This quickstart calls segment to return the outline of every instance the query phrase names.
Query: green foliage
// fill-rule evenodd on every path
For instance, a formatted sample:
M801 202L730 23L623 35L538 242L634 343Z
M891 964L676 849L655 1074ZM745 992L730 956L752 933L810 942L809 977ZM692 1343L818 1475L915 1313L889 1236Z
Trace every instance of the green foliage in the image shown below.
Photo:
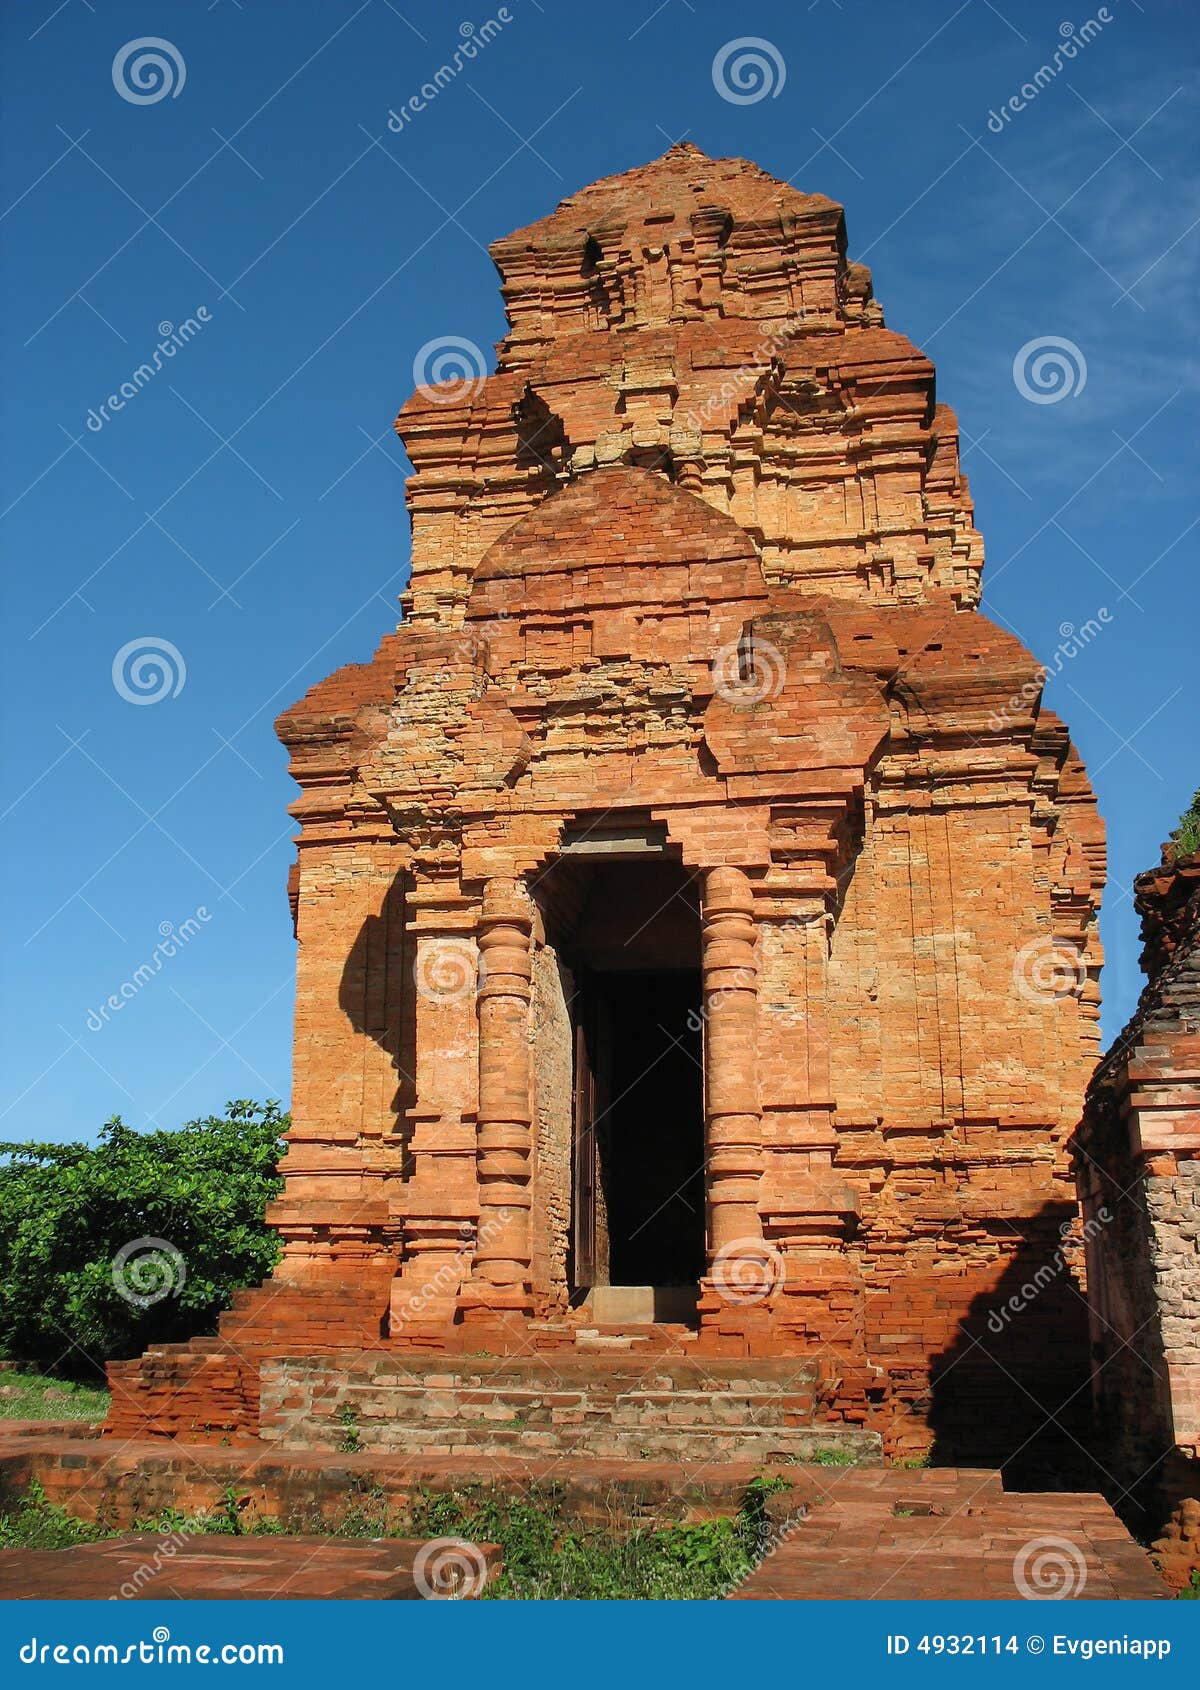
M811 1458L813 1464L828 1467L849 1467L857 1464L857 1457L852 1450L836 1447L827 1447L816 1450Z
M340 1452L355 1453L363 1449L358 1427L357 1413L351 1405L344 1405L340 1411L338 1417L343 1430L337 1446Z
M66 1509L49 1502L41 1485L34 1480L25 1494L10 1511L0 1513L0 1548L60 1549L100 1539L112 1534L102 1526L82 1521L69 1514Z
M34 1372L0 1369L0 1419L43 1420L77 1420L93 1423L102 1422L108 1410L109 1395L107 1391L69 1380L56 1379Z
M150 1344L210 1333L234 1290L265 1279L278 1258L278 1237L263 1224L265 1204L282 1186L276 1168L288 1119L275 1103L231 1102L225 1115L190 1122L180 1129L138 1133L115 1117L103 1127L97 1144L0 1143L0 1352L22 1359L49 1362L59 1371L96 1374L104 1360L137 1355ZM142 1240L117 1273L113 1268L121 1250ZM173 1253L145 1249L153 1240L164 1241Z
M459 1492L424 1495L411 1510L403 1534L428 1538L461 1537L474 1542L498 1542L503 1553L503 1572L485 1591L487 1599L556 1600L719 1599L742 1582L756 1564L766 1543L762 1487L749 1496L738 1517L638 1531L622 1538L602 1531L581 1531L564 1520L561 1494L552 1487L534 1489L521 1501L477 1486Z
M1177 1599L1184 1600L1200 1600L1200 1568L1193 1568L1190 1574L1189 1583L1177 1593Z
M738 1517L640 1530L624 1537L600 1530L581 1530L565 1518L563 1491L554 1486L534 1487L520 1499L477 1485L446 1493L424 1493L406 1509L391 1509L378 1483L360 1479L349 1485L346 1508L333 1524L314 1513L289 1519L286 1525L252 1515L247 1496L228 1485L206 1513L188 1516L172 1509L133 1521L132 1531L168 1535L189 1533L274 1535L299 1532L358 1539L455 1537L501 1545L504 1567L485 1592L487 1599L641 1599L708 1600L724 1598L750 1574L770 1545L765 1499L787 1481L758 1479L749 1486ZM0 1547L58 1548L122 1534L105 1525L79 1521L48 1501L37 1483L0 1518Z
M1194 795L1187 811L1185 811L1171 837L1178 855L1187 855L1200 849L1200 789Z

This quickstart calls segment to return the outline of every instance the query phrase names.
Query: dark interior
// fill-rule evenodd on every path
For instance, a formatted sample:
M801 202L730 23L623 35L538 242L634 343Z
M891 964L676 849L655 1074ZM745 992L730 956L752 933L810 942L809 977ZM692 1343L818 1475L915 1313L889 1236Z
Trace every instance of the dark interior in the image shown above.
M593 975L590 990L607 999L607 1011L601 1015L610 1049L596 1053L607 1082L599 1094L596 1130L600 1180L607 1208L610 1284L666 1286L697 1283L705 1262L703 1098L700 1027L701 983L698 969L666 972Z
M705 1270L704 1106L699 896L696 880L675 856L648 837L639 861L635 842L606 842L595 828L586 830L581 853L561 859L539 880L538 894L550 938L569 974L574 1078L571 1235L567 1270L574 1294L580 1296L596 1285L695 1286Z

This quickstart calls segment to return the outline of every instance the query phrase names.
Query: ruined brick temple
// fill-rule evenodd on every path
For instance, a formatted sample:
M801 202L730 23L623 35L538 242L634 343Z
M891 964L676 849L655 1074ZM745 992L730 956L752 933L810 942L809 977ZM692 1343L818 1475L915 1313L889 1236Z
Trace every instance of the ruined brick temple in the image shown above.
M1076 1212L1067 1145L1098 1050L1098 904L1105 854L1094 798L1063 723L1042 708L1036 659L977 609L983 560L951 410L936 401L933 364L884 320L866 267L849 261L840 206L682 144L655 162L576 193L548 217L493 244L509 326L492 376L420 387L396 420L411 463L412 568L401 621L372 658L318 683L278 723L300 791L293 899L299 940L293 1127L272 1220L284 1242L277 1273L224 1317L219 1339L159 1350L114 1370L113 1431L321 1438L353 1391L365 1440L405 1442L386 1405L436 1365L451 1395L471 1369L500 1381L632 1379L651 1356L670 1378L788 1381L788 1426L855 1429L902 1451L942 1436L960 1457L990 1457L1000 1427L1013 1447L1087 1375L1086 1312L1068 1273L1050 1279L1018 1320L998 1313L1041 1264L1059 1262Z
M1168 1580L1182 1586L1200 1562L1200 853L1185 854L1168 844L1161 865L1139 876L1133 886L1144 939L1142 962L1149 979L1134 1015L1096 1070L1073 1146L1086 1228L1097 1437L1106 1473L1138 1508Z

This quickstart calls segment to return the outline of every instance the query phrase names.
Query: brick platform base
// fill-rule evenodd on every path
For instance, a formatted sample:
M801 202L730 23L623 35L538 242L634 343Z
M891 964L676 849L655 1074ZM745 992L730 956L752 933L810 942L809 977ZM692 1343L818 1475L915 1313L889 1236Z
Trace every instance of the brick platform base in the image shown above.
M58 1551L0 1550L0 1599L231 1600L330 1599L425 1600L428 1586L414 1579L414 1565L424 1545L419 1539L363 1542L316 1536L261 1538L218 1536L166 1539L160 1534L137 1535ZM478 1565L494 1578L501 1562L495 1545L478 1546ZM471 1577L453 1594L470 1600L480 1594Z
M778 1544L734 1596L738 1599L1122 1599L1158 1599L1173 1594L1102 1497L1075 1493L1013 1494L1004 1492L996 1473L946 1469L911 1472L855 1470L828 1476L803 1518L789 1520L779 1528Z
M188 1514L234 1504L249 1526L256 1521L307 1522L309 1534L329 1529L363 1501L402 1517L405 1506L431 1491L453 1492L478 1484L515 1497L554 1485L565 1519L618 1533L735 1514L752 1479L764 1474L785 1481L766 1501L774 1547L736 1596L742 1599L1022 1598L1024 1587L1048 1596L1064 1585L1073 1597L1144 1599L1171 1595L1150 1561L1101 1497L1074 1493L1010 1494L994 1471L726 1463L699 1471L664 1462L469 1456L403 1460L383 1454L283 1454L259 1444L238 1449L164 1442L116 1444L107 1439L60 1436L55 1429L0 1440L0 1506L38 1480L49 1499L81 1517L105 1520L116 1528L169 1506ZM195 1560L195 1574L170 1574L179 1595L224 1596L212 1582L234 1566L250 1566L256 1584L240 1594L268 1595L263 1581L279 1580L274 1594L404 1596L402 1576L389 1583L387 1556L412 1550L399 1539L374 1544L310 1535L303 1537L192 1539L191 1544L227 1562ZM65 1568L75 1595L110 1595L153 1559L148 1544L163 1557L163 1538L158 1535L56 1555L0 1552L0 1595L56 1595ZM292 1549L331 1542L329 1557ZM166 1594L166 1585L151 1579L147 1593ZM385 1559L362 1559L364 1549Z
M823 1380L818 1366L802 1358L707 1362L672 1356L557 1354L546 1357L418 1357L380 1353L337 1356L269 1361L262 1368L260 1423L263 1440L289 1450L364 1448L413 1455L507 1456L516 1453L563 1459L670 1460L686 1470L725 1462L808 1460L823 1450L841 1452L860 1460L880 1460L880 1435L833 1418L821 1399Z

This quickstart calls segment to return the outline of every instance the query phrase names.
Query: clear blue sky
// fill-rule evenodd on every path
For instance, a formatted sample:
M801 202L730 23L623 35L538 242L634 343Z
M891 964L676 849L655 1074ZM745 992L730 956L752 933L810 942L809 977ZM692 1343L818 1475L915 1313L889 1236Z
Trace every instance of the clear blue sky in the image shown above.
M1101 633L1048 684L1048 702L1071 722L1108 820L1112 874L1103 917L1105 1029L1110 1038L1136 1002L1138 937L1129 892L1200 780L1196 751L1197 497L1189 460L1196 410L1195 300L1200 208L1194 7L1189 0L1110 0L1107 24L1007 122L1000 109L1098 8L1019 0L801 0L730 7L691 0L610 0L601 7L508 0L511 23L397 135L386 121L452 54L463 26L497 16L491 0L457 11L418 0L24 1L6 8L4 496L5 608L4 1137L88 1135L111 1113L168 1126L242 1096L288 1095L294 953L285 897L293 790L271 721L310 684L343 662L367 659L394 620L409 556L402 450L390 429L423 342L455 334L490 348L504 327L487 241L544 214L569 192L690 138L712 155L736 155L846 204L851 256L870 262L888 321L936 359L940 396L958 410L987 558L984 607L1051 664L1064 628L1108 614ZM187 667L182 687L151 707L128 703L113 685L113 656L137 638L171 642ZM787 68L781 88L754 102L724 100L713 85L713 56L741 34L766 39ZM1031 404L1013 382L1018 349L1046 335L1075 343L1087 382L1054 404ZM117 94L112 63L127 42L162 37L185 67L176 94L138 104ZM153 955L164 922L179 927L203 905L211 918L111 1023L89 1031L88 1015ZM210 318L117 416L87 418L198 307Z

